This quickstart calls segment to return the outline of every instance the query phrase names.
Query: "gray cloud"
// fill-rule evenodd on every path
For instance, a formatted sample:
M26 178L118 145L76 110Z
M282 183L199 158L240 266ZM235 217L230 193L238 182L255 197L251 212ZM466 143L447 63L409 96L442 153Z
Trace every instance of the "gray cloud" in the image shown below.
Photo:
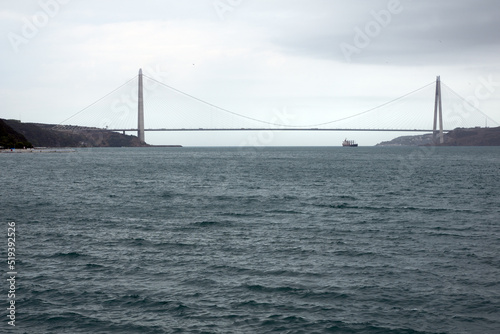
M138 68L161 68L167 83L224 106L240 108L253 103L249 100L265 101L263 108L288 107L292 110L332 110L332 103L344 97L342 110L350 110L349 101L365 101L368 107L395 97L390 94L403 94L431 81L437 73L452 78L465 95L474 93L474 84L479 76L488 76L499 72L500 22L497 18L499 6L495 0L444 0L440 1L392 0L364 0L347 2L342 0L244 0L240 1L216 0L177 1L169 0L76 1L62 2L46 22L39 22L37 33L27 37L23 35L24 25L39 13L43 13L40 3L53 3L59 0L5 2L0 12L0 29L3 37L0 41L0 75L8 79L0 82L0 97L5 105L0 117L17 117L20 113L30 121L59 120L113 89L137 73ZM8 37L11 32L25 39L15 52ZM499 88L487 102L498 111L500 94ZM342 50L341 45L351 45L357 49L348 60ZM384 16L391 4L401 10L391 14L390 19ZM226 4L223 14L214 7L218 3ZM368 35L369 43L355 34ZM294 108L296 99L300 99L300 108Z
M380 32L374 37L368 36L370 41L369 45L353 56L353 60L360 63L384 63L389 60L394 64L407 65L426 64L430 65L455 63L463 61L474 61L489 60L497 56L487 51L500 46L500 22L496 16L500 5L493 0L477 2L467 0L463 1L401 1L402 12L391 16L390 23L385 27L380 24ZM279 20L282 26L271 33L273 43L281 48L283 52L340 61L345 61L340 45L344 43L355 46L355 39L359 34L357 29L367 34L366 30L370 23L377 22L372 12L386 11L389 1L377 1L363 7L344 8L336 1L323 4L321 10L299 12ZM342 12L342 17L335 19Z

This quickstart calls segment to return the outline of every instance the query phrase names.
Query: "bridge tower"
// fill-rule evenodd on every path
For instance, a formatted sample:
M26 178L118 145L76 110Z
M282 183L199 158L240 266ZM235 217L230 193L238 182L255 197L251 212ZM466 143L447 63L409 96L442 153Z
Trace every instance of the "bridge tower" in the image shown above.
M144 127L144 111L143 90L143 78L142 69L139 69L138 82L138 137L141 142L145 142Z
M433 132L433 136L434 142L437 142L437 137L438 131L437 132L438 110L439 112L439 126L440 144L444 143L443 125L442 110L441 87L441 85L440 76L437 76L436 83L436 87L435 104L434 113Z

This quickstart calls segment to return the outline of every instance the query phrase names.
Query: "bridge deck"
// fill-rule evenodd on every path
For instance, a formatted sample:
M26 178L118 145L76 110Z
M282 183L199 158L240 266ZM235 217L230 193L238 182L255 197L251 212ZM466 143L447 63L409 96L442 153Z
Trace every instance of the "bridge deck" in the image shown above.
M144 131L163 131L178 132L187 131L185 132L194 131L341 131L376 132L433 132L433 129L347 129L325 128L180 128L174 129L162 128L157 129L144 129ZM129 132L137 132L139 129L106 129L110 131ZM443 130L443 132L448 132L452 130Z

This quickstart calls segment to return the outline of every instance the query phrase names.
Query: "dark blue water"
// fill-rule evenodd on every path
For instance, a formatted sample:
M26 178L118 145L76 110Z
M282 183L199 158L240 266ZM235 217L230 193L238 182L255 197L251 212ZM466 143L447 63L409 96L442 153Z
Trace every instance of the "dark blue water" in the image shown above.
M88 149L66 154L0 154L1 208L0 222L4 227L3 255L7 250L7 221L16 222L16 328L7 325L7 284L1 284L5 301L0 332L41 333L500 333L500 148L356 148L156 148ZM5 263L1 273L5 279L8 270Z

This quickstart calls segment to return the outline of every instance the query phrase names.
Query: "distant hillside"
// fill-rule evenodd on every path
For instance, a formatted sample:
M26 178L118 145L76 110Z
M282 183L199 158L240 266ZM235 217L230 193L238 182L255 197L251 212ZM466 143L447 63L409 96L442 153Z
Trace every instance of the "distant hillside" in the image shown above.
M500 126L495 128L458 128L450 132L445 135L445 143L440 145L447 146L500 146Z
M425 135L405 136L398 137L390 141L385 141L378 144L375 146L416 146L429 145L433 143L433 138L432 134L423 134Z
M24 147L29 148L33 147L31 143L27 140L25 136L20 133L16 131L4 121L5 120L0 119L0 148L22 148Z
M500 127L494 128L458 128L445 134L443 144L436 144L439 146L500 146ZM426 135L410 136L404 136L393 139L394 140L379 143L377 146L413 146L436 145L433 141L432 134L424 134Z
M127 135L105 130L94 130L90 128L80 127L58 126L49 124L31 123L25 123L15 120L4 120L4 122L17 132L21 134L36 147L133 147L150 146L142 142L135 136Z

